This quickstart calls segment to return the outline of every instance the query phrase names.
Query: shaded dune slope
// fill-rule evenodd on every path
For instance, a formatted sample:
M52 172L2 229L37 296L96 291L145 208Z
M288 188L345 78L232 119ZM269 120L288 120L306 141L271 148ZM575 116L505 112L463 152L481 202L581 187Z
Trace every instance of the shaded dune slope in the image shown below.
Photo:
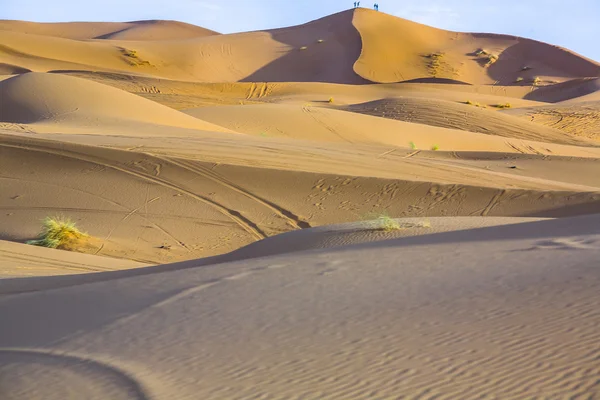
M84 125L135 123L153 124L203 130L229 132L229 130L188 116L180 112L127 92L87 80L63 75L39 73L28 73L10 78L0 82L0 121L12 123L60 123Z
M599 275L595 264L600 254L599 217L592 216L417 237L355 246L350 248L271 257L210 268L194 268L195 261L188 262L188 269L102 281L104 274L95 274L96 283L3 297L0 308L7 329L0 331L2 370L7 371L4 388L10 399L33 398L69 392L74 386L89 399L257 399L267 393L276 399L307 398L392 398L443 393L455 398L501 397L505 399L589 397L598 391L597 322ZM70 280L75 284L80 277L35 280L41 285ZM107 273L116 278L125 273ZM3 284L8 290L14 281Z

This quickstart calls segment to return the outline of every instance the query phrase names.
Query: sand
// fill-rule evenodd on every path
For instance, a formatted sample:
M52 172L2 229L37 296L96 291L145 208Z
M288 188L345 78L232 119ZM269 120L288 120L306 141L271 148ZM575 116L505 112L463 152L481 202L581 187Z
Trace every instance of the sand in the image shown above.
M294 27L224 35L177 21L39 23L0 20L0 316L0 399L372 399L423 398L455 399L594 398L600 395L598 357L600 226L600 64L559 47L513 36L445 31L364 9L347 11ZM90 236L67 251L24 244L38 235L43 218L68 217Z

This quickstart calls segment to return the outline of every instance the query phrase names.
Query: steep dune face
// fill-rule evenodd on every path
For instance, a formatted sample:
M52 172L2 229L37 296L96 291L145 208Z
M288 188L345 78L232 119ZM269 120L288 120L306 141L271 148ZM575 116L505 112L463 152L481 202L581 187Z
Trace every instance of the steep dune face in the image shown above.
M137 46L141 53L153 54L149 59L157 68L167 74L176 74L191 77L195 80L213 82L234 82L238 81L257 82L307 82L362 83L366 82L353 71L352 66L360 53L361 42L358 33L352 24L352 11L346 11L298 26L273 30L214 36L184 42L160 43L141 43ZM171 67L175 63L178 69Z
M171 31L166 37L175 38L174 25L139 23L133 27L123 27L115 32L115 27L98 36L112 40L92 42L84 42L40 35L40 30L27 30L27 34L20 31L6 32L0 40L0 61L40 72L60 69L117 71L177 79L209 82L266 81L357 83L367 82L353 72L352 65L359 56L361 47L360 36L352 24L353 11L347 11L298 26L268 31L198 37L189 40L147 41L130 42L131 38L139 40L138 35L150 37L160 34L163 38L166 31Z
M212 131L231 132L226 129L188 116L184 114L140 97L111 87L82 79L54 74L28 73L0 81L0 121L12 123L62 123L84 125L135 123L144 123Z
M164 40L185 39L219 34L213 31L193 25L176 21L151 20L147 21L121 22L80 22L58 23L39 23L23 21L0 20L0 30L16 32L78 40L100 39L143 40Z
M488 34L476 34L445 31L370 10L360 9L355 11L353 21L362 38L362 52L354 67L355 71L361 76L374 82L387 83L426 78L438 78L475 84L531 84L537 76L543 84L583 77L594 77L600 75L600 64L564 49L544 43L512 36Z

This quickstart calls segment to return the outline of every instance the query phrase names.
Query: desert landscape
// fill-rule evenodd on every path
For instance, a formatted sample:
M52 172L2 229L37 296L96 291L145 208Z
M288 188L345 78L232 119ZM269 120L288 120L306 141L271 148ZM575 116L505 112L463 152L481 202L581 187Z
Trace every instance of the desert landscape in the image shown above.
M227 34L176 21L38 23L0 19L0 399L600 399L600 63L564 48L516 36L445 31L362 7L289 28Z

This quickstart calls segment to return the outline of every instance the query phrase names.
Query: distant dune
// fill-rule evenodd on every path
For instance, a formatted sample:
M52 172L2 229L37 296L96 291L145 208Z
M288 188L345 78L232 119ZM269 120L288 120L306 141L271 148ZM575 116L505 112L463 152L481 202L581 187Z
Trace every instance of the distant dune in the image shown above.
M209 36L219 34L213 31L193 25L175 21L152 20L128 22L79 22L57 23L39 23L9 20L0 20L0 30L55 37L78 40L101 39L113 39L143 41L186 39L197 37Z
M0 40L0 62L35 71L46 71L55 69L116 70L176 79L210 82L321 82L357 84L371 82L384 83L433 78L476 84L486 84L543 86L572 79L600 76L600 67L598 63L561 48L522 38L502 35L459 33L437 29L366 9L347 11L294 27L246 33L220 35L190 25L167 21L150 21L105 24L100 23L40 24L11 21L0 22L6 34ZM140 60L124 57L121 48L134 52ZM86 39L103 38L109 40L73 43L71 39ZM42 48L33 42L44 43ZM23 54L17 61L16 54ZM50 35L56 40L48 41Z

